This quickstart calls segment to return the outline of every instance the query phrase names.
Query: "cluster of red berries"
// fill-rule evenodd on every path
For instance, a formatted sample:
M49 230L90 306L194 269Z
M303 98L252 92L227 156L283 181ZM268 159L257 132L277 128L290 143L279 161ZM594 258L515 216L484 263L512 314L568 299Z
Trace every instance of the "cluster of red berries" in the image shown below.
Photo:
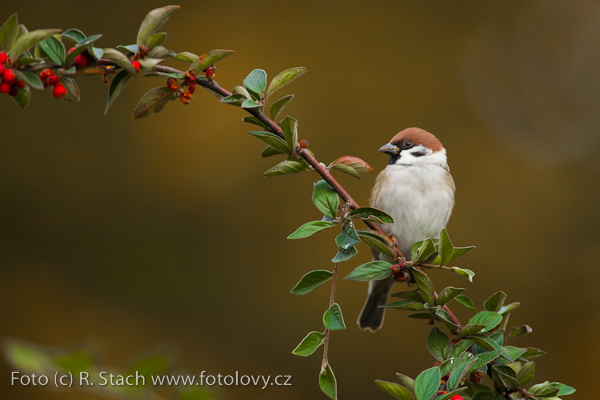
M193 93L195 92L196 82L196 76L194 72L186 71L183 82L180 85L178 80L172 77L167 80L166 86L173 91L179 91L179 95L180 101L184 104L189 104L189 103L193 97Z
M43 83L44 87L52 86L53 96L57 99L62 99L67 95L67 91L64 85L60 82L60 78L56 75L49 69L44 69L40 74L40 78Z
M391 267L391 271L395 281L400 282L405 282L409 279L410 275L404 263L398 263L400 264L395 264Z
M13 97L17 96L19 90L25 87L25 83L17 79L15 73L12 68L7 68L7 65L10 65L10 59L6 52L0 52L0 93L7 94Z

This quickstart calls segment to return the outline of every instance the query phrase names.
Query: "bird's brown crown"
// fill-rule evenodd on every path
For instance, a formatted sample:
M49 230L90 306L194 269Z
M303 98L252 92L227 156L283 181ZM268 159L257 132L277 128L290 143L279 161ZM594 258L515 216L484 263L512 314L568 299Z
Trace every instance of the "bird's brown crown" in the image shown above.
M429 148L435 152L442 150L443 147L440 141L432 134L420 128L415 127L411 127L403 130L398 133L391 139L390 143L397 144L410 139L415 146L421 144Z

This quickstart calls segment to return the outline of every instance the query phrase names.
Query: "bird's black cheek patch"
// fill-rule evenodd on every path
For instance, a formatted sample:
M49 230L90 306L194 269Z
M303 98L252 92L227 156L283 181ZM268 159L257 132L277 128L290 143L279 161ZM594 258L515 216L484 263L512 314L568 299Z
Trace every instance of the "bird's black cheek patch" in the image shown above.
M411 152L411 154L415 157L419 157L424 156L427 154L423 151L414 151L416 152Z

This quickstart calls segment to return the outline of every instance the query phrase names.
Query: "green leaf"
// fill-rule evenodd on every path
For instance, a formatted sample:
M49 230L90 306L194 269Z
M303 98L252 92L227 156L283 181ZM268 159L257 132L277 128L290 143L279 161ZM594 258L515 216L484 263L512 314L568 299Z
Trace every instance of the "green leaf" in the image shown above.
M286 70L278 74L271 82L266 92L267 97L274 92L304 74L308 70L304 67L294 67Z
M314 270L304 275L291 291L292 294L299 295L303 295L308 293L317 287L331 279L333 273L329 271L325 270Z
M436 320L438 320L444 323L450 330L453 334L457 334L459 330L459 326L454 322L448 313L444 310L445 309L439 308L435 310L435 316Z
M12 97L15 102L23 109L25 109L29 104L31 96L31 90L29 86L25 86L24 88L18 90L16 97Z
M490 351L494 350L498 350L502 347L499 345L493 340L481 334L477 334L470 337L473 339L476 345L482 348L483 349ZM475 350L473 352L475 355Z
M323 393L333 400L337 399L337 384L336 379L332 370L328 363L325 370L320 373L319 378L319 384L321 389Z
M498 386L504 386L509 389L519 387L519 382L517 378L516 379L516 374L514 370L508 366L500 365L493 365L491 368L493 372L494 381L502 384Z
M278 100L274 103L271 106L269 111L270 119L274 121L280 114L288 103L293 99L294 95L290 93L290 95L285 96Z
M63 65L65 59L66 53L64 45L60 39L58 39L59 35L54 35L40 42L38 45L43 52L56 64Z
M158 46L160 46L166 41L167 37L167 33L165 32L158 32L160 33L155 33L148 36L146 39L144 44L150 49L152 49Z
M372 167L363 160L357 157L351 156L344 156L337 159L329 164L328 169L334 169L339 170L352 176L360 180L359 172L372 172Z
M501 394L496 392L480 391L476 393L475 394L471 400L505 400L505 397ZM487 388L487 385L482 387Z
M254 100L249 99L245 99L241 104L241 107L245 109L254 109L262 107L262 104ZM232 95L235 96L242 96L240 95Z
M546 354L546 352L540 349L536 348L528 348L526 352L522 355L523 358L529 360L542 356Z
M60 29L38 29L40 30L35 30L18 37L10 50L10 54L13 60L14 60L28 49L49 37L60 32Z
M275 134L269 132L263 131L256 131L248 133L259 139L265 143L281 151L286 153L288 152L288 148L284 140Z
M422 311L426 310L423 303L418 301L410 300L404 300L392 303L382 306L386 308L391 308L400 310L411 311Z
M519 307L520 305L520 303L518 302L514 302L510 304L505 306L503 305L498 311L498 313L503 315L504 314L508 313L513 310Z
M28 56L28 52L26 52L18 58L17 62L17 66L32 66L36 64L40 64L44 62L45 60L44 58L40 58L32 57Z
M129 74L134 75L136 71L135 71L129 58L127 57L121 52L115 49L109 48L105 48L103 57L111 61L118 66L121 67L129 73Z
M505 300L507 296L504 292L500 291L499 291L487 299L484 303L484 309L488 311L498 312L502 307L504 304Z
M535 362L531 361L528 362L524 364L523 364L517 375L517 379L519 380L520 386L524 386L528 384L534 379L535 373Z
M312 168L307 164L301 161L291 158L290 158L282 162L265 172L265 176L272 177L270 176L275 176L292 174L312 170Z
M19 26L17 14L13 13L4 23L0 29L0 50L9 52L14 43L17 38L17 35L19 30Z
M438 248L438 253L441 258L441 265L445 265L451 261L454 247L449 237L445 228L441 230Z
M340 330L346 328L343 318L342 312L340 306L335 302L328 310L326 310L323 316L323 323L326 328L330 330Z
M281 154L285 154L285 153L271 146L267 146L261 153L262 157L268 157Z
M391 276L391 270L392 264L388 262L384 261L371 261L373 262L368 262L357 267L349 274L343 279L347 280L364 281L379 280L384 279Z
M335 219L338 209L340 204L338 195L329 184L325 180L321 180L314 184L314 188L312 196L312 200L315 205L323 214L332 219ZM358 242L358 236L357 239Z
M133 119L139 119L161 111L174 96L173 91L167 87L157 87L144 94L136 106L133 116Z
M242 106L242 104L246 101L247 101L246 97L240 94L232 94L232 95L225 97L221 98L219 102L236 106Z
M157 8L149 12L141 24L138 33L136 43L139 46L143 45L150 36L164 25L174 12L178 10L181 6L173 5Z
M234 51L230 50L225 50L218 49L214 50L211 50L206 56L197 58L190 67L190 70L194 70L197 74L204 72L205 69L219 61L224 58L234 53Z
M530 326L526 325L521 325L523 326L512 328L510 332L507 339L511 340L522 335L527 334L533 332L532 328Z
M469 373L475 371L492 362L498 358L504 351L503 349L496 350L480 353L477 356L474 363L472 365L468 370Z
M395 257L391 241L388 236L375 231L357 230L357 233L360 240L368 245L374 249L386 255L391 258Z
M426 344L429 351L435 359L439 361L443 361L450 356L452 348L448 336L435 326L428 336Z
M416 301L421 303L425 303L425 299L424 301L422 294L417 290L409 290L411 291L406 291L395 293L390 296L395 297L397 297L411 300Z
M115 47L125 55L129 56L133 55L138 52L139 52L139 48L137 44L133 44L129 45L118 45Z
M245 78L243 82L246 89L262 96L266 89L267 74L264 70L260 69L255 69Z
M471 367L476 361L476 359L470 359L472 360L467 360L461 363L455 368L451 372L447 382L447 388L451 390L455 389L456 387L462 380L464 378Z
M473 340L471 339L463 339L454 345L451 354L452 357L458 357L464 352L473 344Z
M295 355L306 357L314 353L318 347L322 345L324 341L324 336L321 332L312 331L304 338L292 352Z
M298 144L298 127L297 120L288 116L286 116L279 124L283 132L290 153L295 151Z
M16 76L18 80L22 81L34 89L43 90L44 88L43 84L38 74L28 71L15 70L14 71Z
M471 282L473 282L473 278L475 275L475 274L472 270L460 268L458 267L452 267L453 272L468 279Z
M470 252L476 248L476 246L469 246L467 247L454 247L451 259L452 260L456 259L461 256Z
M462 330L459 336L465 338L463 337L471 336L480 332L487 327L483 324L467 324Z
M243 123L244 122L259 126L265 129L268 129L268 126L259 119L257 117L251 116L247 116L242 119ZM287 151L287 147L286 145L286 149Z
M415 268L410 269L421 292L424 299L430 306L434 306L435 304L434 289L432 284L428 277L424 273L420 271Z
M347 249L356 244L360 242L357 233L351 220L346 218L343 223L342 232L336 237L335 241L337 246L341 249ZM327 216L324 217L331 219Z
M354 246L352 246L345 249L343 248L338 248L338 253L336 254L332 260L333 263L339 263L344 262L355 256L358 252Z
M486 325L482 332L488 332L497 326L502 320L502 316L496 312L488 311L482 311L474 316L469 320L468 324L475 325Z
M440 385L440 379L441 379L439 367L433 367L423 371L419 375L415 380L414 390L417 400L430 400L434 396L438 389Z
M65 100L71 102L76 101L80 101L80 93L78 85L74 79L69 77L64 76L60 79L67 91L66 95Z
M559 393L559 388L554 386L548 381L540 384L534 385L529 388L528 392L537 397L548 397L555 396Z
M143 59L139 59L138 61L143 69L146 71L151 72L155 65L156 65L163 61L162 59L158 58L153 58L147 57Z
M361 207L352 211L350 214L351 217L359 217L365 220L385 224L394 222L392 217L386 213L380 210L374 208L368 207Z
M300 227L294 232L288 236L288 239L299 239L308 237L319 231L332 227L334 224L328 221L312 221L304 224Z
M399 373L395 373L398 378L401 384L410 391L410 393L414 395L414 379L411 378L406 375Z
M396 383L379 380L375 380L376 385L382 390L397 399L404 400L414 400L414 398L410 391L401 385Z
M122 91L129 80L132 76L127 70L122 70L116 75L115 75L110 84L107 102L104 113L106 115L109 109L113 103Z
M411 258L414 263L421 263L425 261L431 257L435 252L436 254L435 246L432 239L427 239L414 243L411 247Z
M73 29L69 29L61 34L62 37L65 38L69 39L75 43L73 44L78 44L83 41L87 39L86 35L81 31L77 29L71 28Z
M452 299L467 289L461 288L450 287L452 286L444 288L441 293L440 293L436 302L437 305L442 306L446 304Z
M184 51L185 52L178 53L174 56L171 57L172 59L180 61L191 64L196 60L197 60L199 56L195 54L190 52Z
M576 390L576 389L567 385L558 382L555 382L551 383L552 386L559 389L557 396L562 396L569 395L573 394Z
M162 61L165 59L170 58L176 54L172 51L163 46L155 46L149 51L148 56L144 59L147 60L150 58L156 59L160 59ZM141 59L140 62L142 61Z
M454 297L456 298L454 299L467 308L473 313L477 313L477 311L472 300L467 296L461 295Z
M504 352L503 356L511 363L520 358L527 350L528 349L511 346L504 346L503 348L505 352Z
M48 351L37 346L32 345L28 343L12 339L7 339L4 341L3 352L5 358L15 370L27 371L29 373L43 374L48 372L54 367L55 369L55 363L47 353Z

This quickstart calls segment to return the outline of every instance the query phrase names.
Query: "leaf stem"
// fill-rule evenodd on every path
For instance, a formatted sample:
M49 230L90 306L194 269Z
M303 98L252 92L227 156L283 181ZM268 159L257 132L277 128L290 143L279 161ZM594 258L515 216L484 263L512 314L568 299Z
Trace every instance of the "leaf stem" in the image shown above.
M328 352L330 337L330 330L326 328L324 332L325 340L323 353L323 357L321 367L321 374L324 374L328 364ZM332 309L331 308L335 302L335 294L337 283L338 268L339 264L335 263L333 270L332 283L328 309Z

